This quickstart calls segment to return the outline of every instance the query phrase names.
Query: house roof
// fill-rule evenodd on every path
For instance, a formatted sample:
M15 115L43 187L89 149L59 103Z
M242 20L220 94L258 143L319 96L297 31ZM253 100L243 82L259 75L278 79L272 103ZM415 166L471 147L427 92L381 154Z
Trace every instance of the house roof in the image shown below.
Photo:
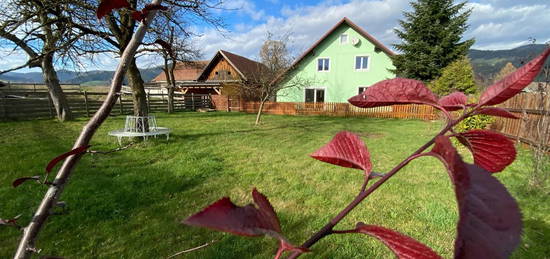
M208 63L208 61L188 61L186 62L178 62L174 71L174 77L176 81L195 81L203 69ZM158 82L167 81L166 78L165 72L163 71L152 80L154 82Z
M251 79L261 70L264 65L260 63L230 52L223 50L219 50L206 66L200 74L197 80L205 80L210 72L212 70L222 57L237 71L243 80Z
M298 64L320 44L328 37L337 29L342 25L346 24L349 26L362 36L368 40L378 48L388 55L393 56L396 54L388 48L363 29L354 23L346 17L344 17L328 31L317 41L300 56L296 59L290 67L278 77L275 79L274 83L278 82L287 72L291 70Z

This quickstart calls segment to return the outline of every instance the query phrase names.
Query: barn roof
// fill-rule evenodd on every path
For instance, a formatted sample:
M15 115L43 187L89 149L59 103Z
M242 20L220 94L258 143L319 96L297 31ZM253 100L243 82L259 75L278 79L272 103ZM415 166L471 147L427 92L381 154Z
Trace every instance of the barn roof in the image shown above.
M174 76L176 81L195 81L209 61L188 61L186 62L178 62L174 71ZM152 80L154 82L160 82L167 81L164 71L163 71Z
M264 65L260 63L239 55L223 50L219 50L206 66L203 70L198 77L198 80L205 80L208 76L211 71L222 58L228 61L228 62L239 74L243 80L253 79L255 75L260 72L261 69Z

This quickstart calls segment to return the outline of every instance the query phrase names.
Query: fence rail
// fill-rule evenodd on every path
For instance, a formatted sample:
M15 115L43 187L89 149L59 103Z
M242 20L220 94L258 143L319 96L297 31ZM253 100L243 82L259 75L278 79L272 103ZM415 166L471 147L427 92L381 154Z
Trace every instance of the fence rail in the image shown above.
M19 89L15 91L10 91L9 89L0 91L0 120L28 119L41 118L51 118L55 117L55 109L47 92L31 90L27 91ZM106 93L92 92L65 92L73 116L78 117L89 117L95 113L103 103ZM210 96L205 94L185 94L175 93L173 98L174 100L174 111L196 110L202 108L211 108L212 104ZM150 113L168 111L168 95L164 93L151 93L147 95L147 106ZM131 94L121 94L111 112L111 115L124 115L133 113L133 103Z
M525 143L532 144L541 143L550 146L550 97L548 94L534 93L522 93L499 105L499 107L506 109L520 118L520 119L497 118L495 122L491 125L491 129L501 132L509 137Z
M384 107L368 108L359 108L347 103L335 103L331 102L323 103L304 103L282 102L265 102L263 112L267 114L288 115L318 115L329 116L352 117L366 117L389 118L414 119L431 120L437 119L438 115L436 111L433 107L425 105L396 105ZM243 101L239 100L239 107L235 108L232 103L234 98L221 96L212 96L214 105L217 110L234 111L240 111L248 113L257 113L260 106L260 102Z

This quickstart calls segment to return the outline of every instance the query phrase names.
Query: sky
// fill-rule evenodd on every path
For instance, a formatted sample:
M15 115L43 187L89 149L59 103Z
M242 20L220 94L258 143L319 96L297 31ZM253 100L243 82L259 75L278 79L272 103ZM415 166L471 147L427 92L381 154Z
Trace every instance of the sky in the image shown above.
M201 50L204 60L210 59L216 51L222 49L253 59L257 59L257 54L268 32L278 35L290 34L288 45L295 55L299 55L310 46L343 17L347 17L377 39L390 48L401 40L394 34L394 28L398 28L398 21L403 18L403 11L412 11L408 0L327 0L315 1L311 0L297 1L273 0L225 0L224 9L213 10L213 14L223 19L227 26L223 32L206 25L194 25L191 29L197 35L193 40L195 46ZM534 38L538 44L550 41L550 0L470 0L467 5L472 11L469 21L469 27L464 36L464 40L473 38L477 41L472 48L489 50L508 49L527 44ZM0 48L0 71L14 66L25 60L24 54ZM85 61L85 70L115 70L118 60L110 56L96 56L96 65ZM159 57L146 56L138 59L139 66L144 68L157 66L163 64ZM20 72L29 72L26 68Z

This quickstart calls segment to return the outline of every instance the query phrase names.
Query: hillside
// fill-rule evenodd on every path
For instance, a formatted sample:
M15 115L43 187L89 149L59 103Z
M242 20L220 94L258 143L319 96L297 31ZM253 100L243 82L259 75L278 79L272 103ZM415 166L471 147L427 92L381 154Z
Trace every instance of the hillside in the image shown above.
M497 73L510 61L516 68L520 66L525 62L530 60L542 52L547 46L543 44L532 44L523 46L508 50L481 50L471 49L468 56L471 60L475 73L484 77L485 78L490 78ZM547 65L550 64L550 61L547 61Z
M542 44L531 44L507 50L481 50L471 49L468 56L471 60L476 75L485 79L492 78L494 74L498 73L506 63L511 62L516 67L521 66L524 62L529 60L543 51L546 45ZM103 71L99 70L84 72L78 72L62 70L57 73L61 82L65 83L89 85L106 85L112 77L114 71ZM4 75L0 75L0 80L15 82L43 83L41 72L23 73L12 72ZM142 75L145 82L149 82L162 71L160 66L155 68L141 69ZM550 64L549 60L546 64Z
M61 83L92 85L106 85L111 79L115 71L107 71L97 70L85 72L77 72L65 70L61 70L57 72ZM13 82L34 83L43 83L42 73L38 72L21 73L11 72L0 76L0 80ZM163 70L159 67L154 67L156 68L140 69L142 76L145 82L149 82Z

